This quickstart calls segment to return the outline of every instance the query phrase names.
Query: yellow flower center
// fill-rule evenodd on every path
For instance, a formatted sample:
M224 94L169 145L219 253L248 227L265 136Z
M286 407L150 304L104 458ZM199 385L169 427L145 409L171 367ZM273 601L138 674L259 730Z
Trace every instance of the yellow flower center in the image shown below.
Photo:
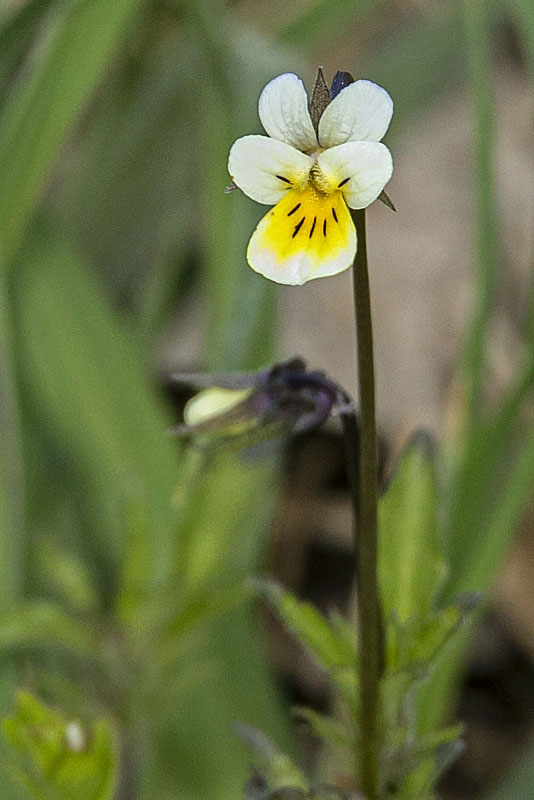
M316 162L314 163L309 174L309 181L313 189L317 192L326 195L332 194L335 189L332 186L332 182L324 174Z

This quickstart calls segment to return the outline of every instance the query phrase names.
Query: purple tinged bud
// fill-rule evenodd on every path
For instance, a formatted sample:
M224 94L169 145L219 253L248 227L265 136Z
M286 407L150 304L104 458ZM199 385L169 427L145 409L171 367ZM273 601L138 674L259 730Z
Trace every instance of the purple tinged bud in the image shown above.
M343 89L350 84L354 82L354 79L350 73L345 71L337 71L332 81L330 89L330 97L332 101L340 92Z

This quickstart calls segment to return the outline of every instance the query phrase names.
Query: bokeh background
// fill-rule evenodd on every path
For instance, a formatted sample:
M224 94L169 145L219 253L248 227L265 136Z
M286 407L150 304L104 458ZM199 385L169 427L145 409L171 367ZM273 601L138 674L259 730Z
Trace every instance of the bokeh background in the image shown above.
M270 620L261 620L247 593L246 576L265 569L321 607L350 609L353 573L349 510L339 434L335 426L249 463L225 453L210 467L165 434L187 399L169 376L178 371L253 369L298 353L354 391L353 314L349 274L299 287L276 287L251 271L244 261L247 239L264 210L237 192L225 195L227 151L235 137L261 131L256 103L263 84L282 71L296 71L311 90L318 64L330 79L338 68L386 86L397 106L387 139L396 167L389 189L397 214L377 202L367 214L376 345L378 408L384 466L414 428L429 428L447 450L456 435L465 397L460 376L473 331L481 332L483 391L476 403L496 404L509 392L532 352L532 264L534 248L534 11L530 0L311 0L289 4L280 0L4 0L0 13L0 367L1 437L0 504L0 705L3 716L11 709L14 687L22 685L77 718L111 717L120 743L119 798L239 798L250 758L231 728L235 719L257 725L291 749L296 734L287 709L295 701L328 707L325 680ZM516 406L510 448L524 442L522 471L505 529L514 542L489 599L488 611L470 650L459 710L468 723L466 751L443 785L449 797L529 798L534 788L528 741L534 724L534 530L528 504L534 481L529 371ZM503 790L496 786L525 750L527 756ZM7 800L23 797L8 781L2 790ZM310 758L314 748L297 732L301 748ZM488 465L505 477L508 463Z

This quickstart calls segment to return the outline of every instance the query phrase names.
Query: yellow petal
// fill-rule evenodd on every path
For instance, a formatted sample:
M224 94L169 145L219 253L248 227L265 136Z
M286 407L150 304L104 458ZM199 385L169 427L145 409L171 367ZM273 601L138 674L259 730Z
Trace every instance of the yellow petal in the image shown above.
M337 191L328 195L316 190L311 184L303 190L291 189L260 221L249 243L247 257L250 266L257 272L278 283L299 285L316 278L338 274L352 265L356 251L356 231L341 192Z

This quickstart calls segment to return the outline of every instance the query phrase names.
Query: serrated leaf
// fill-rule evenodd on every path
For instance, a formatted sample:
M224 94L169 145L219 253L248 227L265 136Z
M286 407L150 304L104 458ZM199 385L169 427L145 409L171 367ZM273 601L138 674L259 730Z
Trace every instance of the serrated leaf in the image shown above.
M356 746L356 742L354 731L351 731L339 721L334 718L320 713L308 707L298 707L294 710L299 719L303 719L310 727L315 735L323 742L346 749L353 755Z
M416 615L424 617L431 612L434 600L445 575L445 566L438 539L438 503L433 446L427 435L417 434L410 441L400 455L387 489L379 503L379 578L384 614L396 613L401 623Z
M355 644L347 639L345 631L337 632L324 616L311 603L299 600L291 593L273 582L261 582L259 585L264 595L277 612L285 626L296 635L299 641L307 647L318 662L326 669L333 672L342 669L355 669L357 664L357 652Z
M270 791L289 788L297 790L308 791L308 782L301 771L289 756L280 750L278 746L267 736L262 732L248 725L238 723L235 727L238 734L253 752L259 771L265 778L266 783Z

